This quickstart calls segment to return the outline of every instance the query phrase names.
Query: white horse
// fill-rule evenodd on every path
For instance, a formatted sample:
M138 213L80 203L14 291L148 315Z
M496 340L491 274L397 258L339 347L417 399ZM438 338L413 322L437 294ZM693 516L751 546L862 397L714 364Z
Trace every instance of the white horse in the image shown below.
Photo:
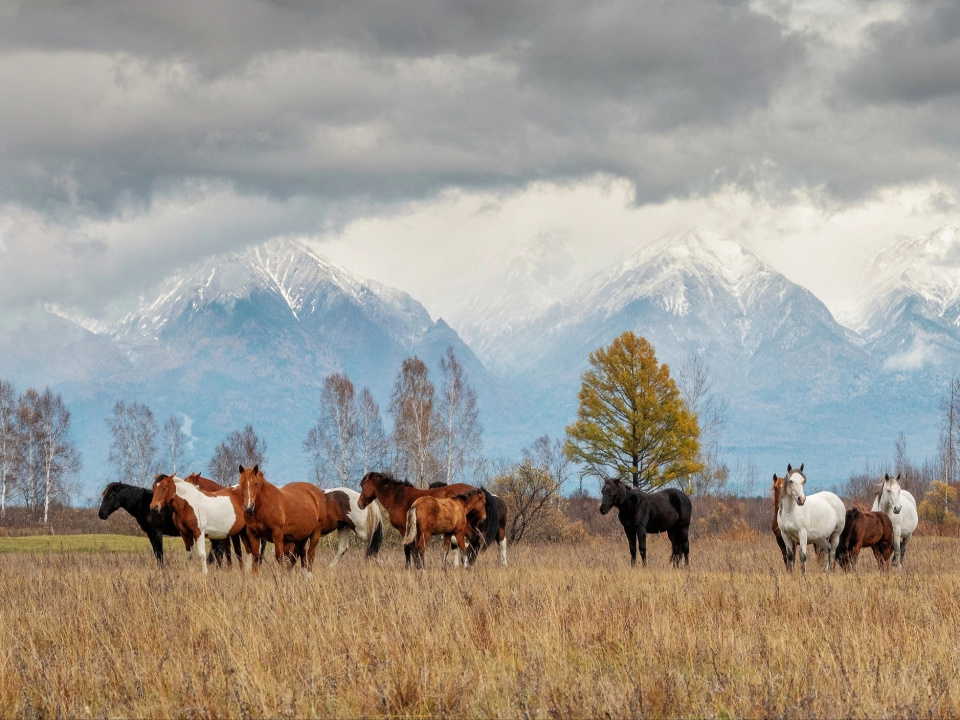
M354 534L363 542L367 543L366 558L377 557L383 538L382 521L378 502L374 501L363 510L358 505L360 493L350 488L339 487L323 491L328 498L339 505L347 526L338 528L338 548L330 567L335 567L350 546L350 533Z
M903 558L907 544L918 524L917 502L910 492L901 489L899 482L901 475L892 478L886 473L885 478L872 506L872 510L882 512L890 518L893 528L893 551L892 565L902 567Z
M845 508L839 497L833 493L825 491L805 497L803 486L807 480L803 472L803 463L797 470L788 465L777 520L786 549L788 567L792 570L797 545L799 549L802 573L805 573L807 556L806 551L809 542L827 553L824 569L830 570L833 566L837 542L845 525Z

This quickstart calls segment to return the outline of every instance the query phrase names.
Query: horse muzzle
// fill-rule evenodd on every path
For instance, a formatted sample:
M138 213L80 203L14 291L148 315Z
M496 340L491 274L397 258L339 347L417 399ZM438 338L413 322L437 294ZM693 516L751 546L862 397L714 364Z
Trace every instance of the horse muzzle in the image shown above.
M109 513L105 513L104 510L101 509L98 514L99 519L104 520L105 520L109 517Z
M893 509L894 514L899 514L902 509L902 506L898 506Z
M244 512L248 514L252 514L254 512L255 508L255 503L250 503L252 504L247 504L243 506Z
M803 506L805 503L806 498L804 497L800 497L796 499L796 501L799 506Z
M611 508L611 506L605 506L601 504L599 511L601 515L606 515L609 511Z
M371 501L361 495L357 500L357 504L360 509L365 509L369 505Z

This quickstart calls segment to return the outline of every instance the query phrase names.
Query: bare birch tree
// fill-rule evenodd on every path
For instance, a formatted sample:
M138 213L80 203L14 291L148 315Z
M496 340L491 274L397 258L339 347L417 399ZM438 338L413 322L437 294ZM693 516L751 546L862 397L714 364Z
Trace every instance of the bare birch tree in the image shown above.
M39 457L43 475L43 522L45 526L48 522L51 501L56 500L66 502L69 498L69 490L66 480L69 475L79 471L81 463L79 453L69 436L71 414L59 395L55 395L47 388L39 397L37 419L37 433Z
M114 439L107 459L116 466L118 479L143 487L149 486L157 469L156 461L158 452L157 441L159 431L152 411L147 405L134 402L128 405L122 401L117 401L110 416L106 420Z
M358 399L358 471L360 479L371 470L380 470L386 468L389 445L384 429L379 407L368 388L364 388L361 392Z
M354 385L346 375L335 372L325 378L320 398L318 417L304 442L304 448L313 459L316 482L322 487L338 484L348 486L355 469L360 433L360 416Z
M34 514L38 511L40 504L39 486L40 468L39 429L40 411L39 406L40 394L31 388L18 397L17 418L17 433L20 443L20 450L18 454L18 467L17 471L20 494L26 507Z
M16 395L13 385L6 381L0 380L0 522L5 522L6 516L6 502L16 478L15 471L19 449L19 445L17 429L17 411L18 407Z
M427 367L417 356L404 359L392 393L390 411L394 421L393 437L396 454L396 470L402 474L411 476L419 487L427 487L438 475L438 463L433 453L437 436L434 412L435 388L430 380Z
M231 485L237 482L239 465L250 466L258 465L262 468L266 463L266 442L259 438L249 423L242 431L235 431L228 435L226 439L217 446L208 467L213 479L224 485Z
M476 393L467 381L463 366L457 359L452 348L448 346L445 356L440 361L441 380L439 401L437 407L437 457L441 465L441 479L450 485L463 475L468 465L472 465L480 453L482 442L482 427L479 421Z
M164 455L169 459L169 469L172 474L176 475L178 471L178 467L183 457L183 453L184 447L187 441L187 437L183 431L182 427L182 423L176 415L171 415L163 426L162 437Z
M958 449L960 449L960 375L954 374L950 380L946 394L941 400L941 413L942 411L940 442L940 463L943 470L943 481L948 482L953 482L957 480L958 472Z
M721 459L721 436L726 424L728 401L722 396L714 392L709 376L709 369L700 353L691 353L677 375L677 381L687 408L696 415L700 430L700 451L698 459L703 468L686 479L693 494L700 495L716 494L723 491L729 475L728 469Z

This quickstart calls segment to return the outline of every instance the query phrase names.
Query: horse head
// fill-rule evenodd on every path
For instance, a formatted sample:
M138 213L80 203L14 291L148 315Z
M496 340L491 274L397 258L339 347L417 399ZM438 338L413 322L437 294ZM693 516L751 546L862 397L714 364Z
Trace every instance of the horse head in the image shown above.
M806 500L803 488L806 478L803 472L803 464L796 470L789 463L787 467L787 472L783 482L783 495L789 498L793 498L796 502L798 506L803 506Z
M602 515L607 514L611 508L621 502L625 491L625 487L619 478L605 478L604 484L601 489L601 502L599 510Z
M474 516L477 523L483 522L486 518L486 495L484 491L479 489L469 491L460 497L465 497L464 508L465 515L469 514L472 512L476 514Z
M889 496L889 502L895 514L899 514L902 508L901 493L901 488L899 482L902 475L898 473L896 477L892 478L886 473L881 490L881 506L885 496Z
M366 474L361 481L360 486L360 496L357 501L359 509L364 509L376 499L377 489L383 478L382 473L370 471Z
M253 513L255 510L257 497L265 481L262 472L259 471L259 464L245 469L241 464L239 467L240 476L239 481L239 487L241 499L243 503L243 508L245 513Z
M200 478L201 476L199 472L195 472L190 474L183 478L184 481L193 485L199 487L200 483Z
M120 507L120 503L119 490L122 488L120 483L115 482L107 485L102 494L102 500L98 515L101 520L105 520Z
M176 487L173 475L157 475L153 487L154 492L150 504L151 511L158 511L170 503L176 495Z

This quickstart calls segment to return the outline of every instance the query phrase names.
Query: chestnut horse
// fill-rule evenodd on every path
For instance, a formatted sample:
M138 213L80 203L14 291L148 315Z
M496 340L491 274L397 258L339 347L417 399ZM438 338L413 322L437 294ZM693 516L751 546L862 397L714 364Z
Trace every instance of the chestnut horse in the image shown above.
M443 536L444 549L442 565L445 567L447 555L449 551L451 537L456 537L458 547L464 548L467 534L470 528L467 518L468 513L472 514L481 521L485 519L486 493L482 490L475 488L449 498L440 498L425 496L415 500L407 514L406 529L403 542L405 548L410 547L418 568L424 568L424 553L431 534L439 534ZM469 566L468 556L464 552L464 568ZM454 556L454 567L459 567L459 556Z
M487 502L485 507L486 517L482 522L472 513L468 514L469 529L467 537L467 546L466 553L469 557L470 562L474 563L480 552L495 544L499 545L499 557L501 566L507 566L506 551L507 544L506 537L507 507L503 499L481 486L487 496ZM429 488L443 487L448 485L440 480L429 484Z
M879 568L888 567L893 553L894 533L892 523L887 514L875 511L865 512L855 507L846 511L845 524L837 545L836 554L837 560L843 570L856 569L859 554L862 548L868 547L872 549Z
M307 572L311 572L317 544L322 534L336 528L334 503L330 501L321 489L311 483L295 482L279 487L267 482L258 465L245 469L241 464L238 490L241 500L252 557L253 571L257 572L260 561L260 539L274 542L276 560L282 564L292 559L294 554L298 557Z
M240 532L244 526L244 518L239 499L234 490L224 489L215 494L209 494L175 476L159 476L154 485L154 491L150 506L152 510L158 511L168 506L172 508L174 522L180 531L188 552L192 546L203 572L207 573L207 563L205 539L208 535L214 539L225 539Z
M788 570L790 566L786 546L781 533L778 523L778 513L783 492L785 477L781 478L774 473L772 490L773 494L773 516L771 526L774 535L781 552L784 564Z
M421 497L429 497L448 498L477 488L467 484L460 483L423 490L415 487L407 481L399 481L387 474L376 472L368 472L361 481L358 505L362 509L377 499L386 510L391 524L402 536L406 536L407 513L415 501ZM412 548L404 544L406 566L409 567L412 553ZM455 553L455 561L462 548L458 547Z

